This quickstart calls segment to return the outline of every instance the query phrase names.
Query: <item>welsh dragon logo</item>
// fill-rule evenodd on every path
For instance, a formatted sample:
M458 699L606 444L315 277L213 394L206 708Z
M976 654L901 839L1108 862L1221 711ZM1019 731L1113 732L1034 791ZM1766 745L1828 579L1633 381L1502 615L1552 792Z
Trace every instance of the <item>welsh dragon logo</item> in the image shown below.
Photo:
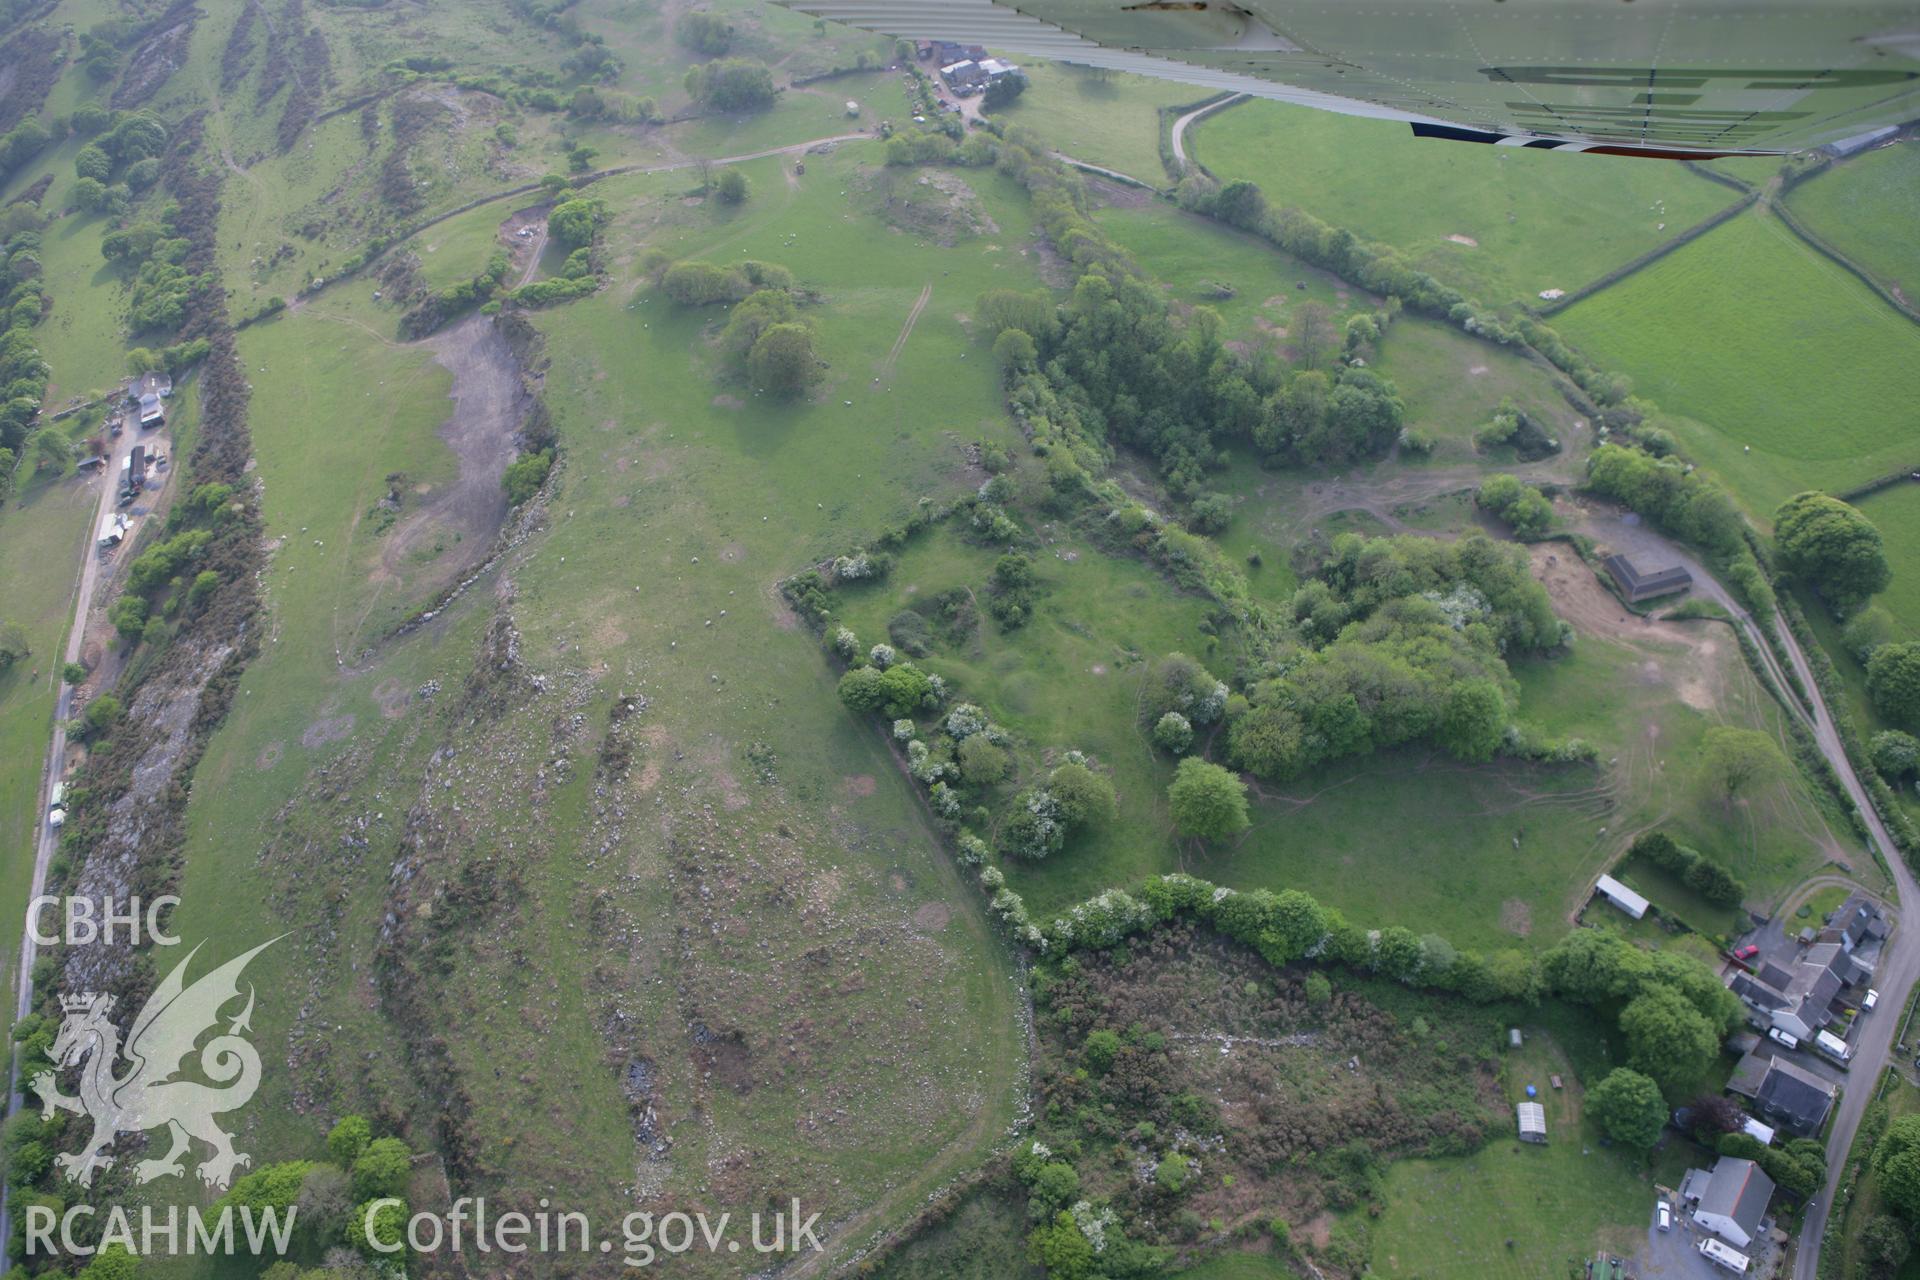
M203 1034L218 1027L222 1007L240 996L239 975L270 940L187 985L184 974L198 946L167 974L135 1018L123 1049L110 1015L115 999L108 994L85 993L61 997L65 1016L49 1054L57 1069L83 1064L77 1098L61 1094L53 1071L41 1071L29 1082L49 1117L56 1109L91 1116L95 1127L82 1151L58 1155L57 1162L69 1179L90 1186L95 1172L112 1164L114 1157L104 1153L120 1133L168 1128L173 1146L163 1157L138 1161L135 1172L138 1183L182 1172L194 1138L213 1148L196 1172L210 1188L226 1189L236 1167L250 1165L251 1158L233 1148L233 1136L222 1129L215 1115L240 1108L253 1097L261 1077L261 1057L241 1033L249 1030L255 995L249 984L244 1009L198 1051L199 1070L213 1085L181 1077ZM123 1076L114 1073L121 1057L130 1065Z

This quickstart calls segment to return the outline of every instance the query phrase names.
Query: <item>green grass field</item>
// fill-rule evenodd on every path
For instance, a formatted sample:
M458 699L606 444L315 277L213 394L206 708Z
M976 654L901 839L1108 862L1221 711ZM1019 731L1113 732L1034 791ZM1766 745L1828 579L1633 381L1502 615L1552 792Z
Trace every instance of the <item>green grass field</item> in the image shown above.
M1880 532L1885 543L1887 559L1894 571L1889 588L1875 599L1875 603L1885 608L1908 633L1920 636L1920 485L1903 484L1879 491L1861 500L1858 506Z
M1920 145L1908 139L1837 164L1791 190L1787 203L1811 229L1872 274L1898 290L1911 303L1920 302L1920 246L1916 246L1910 230L1920 216Z
M1327 308L1336 331L1351 313L1373 309L1377 300L1251 236L1202 217L1185 214L1157 202L1142 206L1105 208L1096 215L1104 231L1143 264L1178 304L1209 306L1221 314L1227 336L1253 347L1284 348L1289 318L1301 304L1312 300ZM1224 286L1231 290L1231 296L1220 296Z
M1503 1088L1512 1102L1523 1099L1525 1084L1535 1084L1546 1111L1547 1144L1521 1144L1509 1131L1469 1157L1395 1162L1387 1176L1387 1207L1374 1228L1371 1274L1415 1280L1528 1280L1561 1273L1567 1259L1605 1250L1628 1255L1643 1241L1652 1220L1656 1184L1674 1187L1690 1162L1701 1157L1691 1143L1675 1140L1651 1157L1601 1145L1599 1130L1583 1113L1584 1092L1604 1075L1561 1047L1565 1037L1595 1037L1601 1029L1566 1010L1550 1010L1553 1030L1531 1025L1525 1047L1507 1058ZM1566 1089L1551 1090L1547 1076L1561 1073Z
M1639 391L1681 418L1673 424L1689 454L1712 471L1763 520L1784 497L1813 486L1835 491L1920 461L1920 434L1906 408L1920 393L1920 330L1774 219L1751 213L1735 219L1670 256L1556 317L1556 327L1602 366L1629 374Z
M1159 153L1159 109L1189 103L1205 96L1204 91L1187 84L1015 56L1029 80L1029 89L1009 106L994 111L994 120L1034 129L1059 150L1075 158L1121 172L1157 187L1169 184Z
M1207 117L1187 132L1189 151L1222 180L1252 179L1274 204L1297 206L1335 225L1399 248L1422 268L1493 305L1529 299L1544 290L1579 288L1732 203L1735 193L1676 165L1648 165L1629 160L1466 145L1414 138L1403 124L1346 117L1270 102L1252 102Z

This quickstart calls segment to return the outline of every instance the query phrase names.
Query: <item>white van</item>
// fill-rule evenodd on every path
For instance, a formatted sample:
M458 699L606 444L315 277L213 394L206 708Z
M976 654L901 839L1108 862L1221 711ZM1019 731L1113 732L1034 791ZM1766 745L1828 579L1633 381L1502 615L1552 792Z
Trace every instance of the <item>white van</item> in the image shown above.
M1869 989L1861 1001L1860 1009L1863 1013L1872 1011L1877 1005L1879 994L1876 989Z
M1799 1048L1799 1040L1791 1034L1779 1028L1773 1028L1768 1031L1768 1037L1790 1050Z
M1666 1200L1662 1199L1657 1202L1657 1226L1660 1231L1670 1231L1672 1227L1672 1212L1669 1204Z
M1821 1030L1815 1035L1815 1047L1826 1056L1842 1064L1846 1063L1850 1058L1852 1049L1845 1041L1825 1030Z

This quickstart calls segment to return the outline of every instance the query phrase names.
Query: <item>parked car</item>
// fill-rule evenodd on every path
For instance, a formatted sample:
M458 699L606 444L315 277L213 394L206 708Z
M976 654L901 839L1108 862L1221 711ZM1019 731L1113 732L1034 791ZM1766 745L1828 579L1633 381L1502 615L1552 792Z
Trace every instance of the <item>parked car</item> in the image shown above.
M1860 1009L1862 1013L1870 1012L1877 1006L1878 996L1877 989L1869 989L1861 1001Z
M1737 949L1733 954L1736 960L1749 961L1756 957L1759 953L1759 946L1748 944Z
M56 782L49 795L48 825L53 828L61 827L66 819L65 802L65 786L63 782Z
M1779 1028L1773 1028L1768 1031L1768 1037L1790 1050L1799 1048L1799 1039Z
M1657 1226L1660 1231L1670 1231L1672 1226L1672 1213L1670 1205L1664 1198L1657 1202Z

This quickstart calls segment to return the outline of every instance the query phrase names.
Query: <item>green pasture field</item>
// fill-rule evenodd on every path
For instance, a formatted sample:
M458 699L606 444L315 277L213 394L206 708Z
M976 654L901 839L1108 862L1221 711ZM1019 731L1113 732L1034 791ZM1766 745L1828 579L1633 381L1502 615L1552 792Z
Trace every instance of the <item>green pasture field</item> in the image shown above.
M24 628L32 653L0 675L0 850L0 881L6 888L0 895L0 946L7 947L4 970L10 987L17 967L18 922L24 918L40 825L45 820L41 790L61 680L62 659L72 615L74 588L81 555L91 553L91 527L102 481L85 482L71 477L29 487L0 507L0 579L7 587L1 620ZM10 1001L5 1008L5 1025L11 1026L13 1009Z
M1912 229L1920 216L1920 146L1909 138L1839 163L1791 189L1786 202L1808 227L1870 273L1900 292L1911 303L1920 304L1920 246L1915 246Z
M437 743L475 751L475 767L512 770L497 786L461 781L457 803L525 853L516 908L490 920L434 991L440 1033L506 1186L582 1185L582 1170L604 1170L608 1187L635 1174L633 1125L602 1030L598 972L635 991L665 975L699 1005L647 1000L632 1014L660 1074L662 1115L677 1143L670 1162L643 1165L659 1196L699 1196L712 1159L751 1148L756 1177L824 1187L840 1247L900 1218L997 1143L1025 1084L1009 963L977 900L932 839L879 734L838 706L818 643L777 604L775 581L899 518L920 494L947 498L973 485L963 448L973 440L1016 443L998 403L997 372L959 319L986 287L1034 287L1021 203L1004 178L969 173L1001 231L941 250L854 215L840 195L855 167L880 158L870 146L811 161L806 180L788 185L774 160L748 166L759 197L728 213L681 204L682 175L613 179L615 284L597 297L536 316L549 335L548 393L564 451L544 535L425 630L341 668L333 649L374 640L354 523L395 458L434 453L444 385L420 350L387 343L392 317L359 281L242 336L257 403L303 405L282 423L255 416L269 532L288 536L269 569L270 637L198 773L180 929L231 945L325 919L340 941L307 930L256 961L263 989L302 991L331 1025L329 1056L353 1072L301 1054L292 998L261 1011L260 1033L299 1061L254 1109L263 1158L308 1153L324 1126L291 1105L295 1086L340 1109L417 1102L397 1029L367 1009L364 967L384 908L399 829ZM511 578L525 661L582 693L594 735L618 691L646 698L632 801L647 818L624 837L617 878L602 880L592 754L536 801L510 743L542 741L549 719L507 718L498 741L447 721L501 577ZM632 272L636 244L728 261L744 255L789 263L825 299L817 314L832 384L811 403L763 403L716 379L707 334L723 311L680 312ZM747 956L719 929L697 965L682 960L674 922L702 909L678 879L687 838L726 855L753 895L734 912L756 939ZM707 1090L690 1053L687 1021L739 1027L755 1048L754 1088ZM392 420L352 421L354 404L332 404L283 353L297 346L369 371L328 381L351 395L388 373ZM834 983L793 985L801 950L845 946L853 919L908 931L879 964L844 953ZM289 884L280 862L306 848L337 850L341 822L364 823L373 852ZM634 921L636 953L580 927L579 911L596 901ZM789 1066L773 1026L794 1027L810 1065ZM535 1086L515 1081L533 1059L554 1064ZM775 904L793 890L815 906L793 912ZM538 1010L508 1027L490 1009Z
M1159 79L1013 56L1029 80L1029 88L1010 105L994 110L994 120L1033 129L1058 150L1077 159L1127 174L1156 188L1170 184L1159 154L1159 109L1193 102L1207 95L1193 86Z
M1885 608L1910 635L1920 635L1920 484L1906 483L1881 490L1860 500L1857 505L1881 533L1893 575L1889 588L1875 599L1875 603Z
M1132 255L1177 304L1211 306L1225 321L1224 336L1252 347L1284 345L1288 319L1302 303L1311 300L1327 307L1332 324L1332 349L1337 350L1347 316L1377 308L1379 300L1289 256L1268 243L1217 222L1153 201L1141 205L1104 208L1096 216L1103 230ZM1232 288L1231 297L1215 296L1222 285Z
M1253 180L1273 204L1297 207L1364 237L1396 246L1424 269L1492 305L1531 300L1544 289L1573 291L1731 204L1737 194L1676 165L1650 165L1633 160L1467 145L1413 137L1404 124L1351 118L1265 101L1240 104L1199 121L1186 132L1188 151L1223 181Z
M1492 470L1513 470L1500 459L1474 450L1472 434L1490 421L1506 399L1562 441L1561 459L1570 475L1591 438L1591 425L1565 400L1562 377L1543 361L1474 337L1439 321L1403 314L1395 319L1381 340L1371 368L1393 381L1406 407L1406 426L1426 431L1438 441L1426 465L1469 463ZM1421 461L1402 451L1400 462Z
M1641 1244L1652 1221L1657 1185L1674 1186L1699 1152L1691 1143L1675 1140L1650 1157L1603 1143L1597 1127L1584 1116L1584 1094L1611 1064L1589 1064L1562 1044L1567 1035L1599 1040L1605 1032L1579 1012L1548 1006L1540 1015L1553 1029L1528 1024L1526 1045L1507 1059L1503 1080L1510 1102L1524 1100L1524 1085L1534 1084L1546 1111L1547 1144L1522 1144L1508 1131L1467 1157L1394 1162L1387 1174L1386 1209L1373 1227L1372 1275L1425 1280L1524 1280L1560 1274L1566 1259L1601 1250L1630 1255ZM1553 1091L1547 1077L1559 1073L1567 1087Z
M1639 392L1678 416L1672 424L1688 453L1709 468L1763 521L1786 496L1813 486L1836 491L1920 461L1920 437L1906 408L1920 393L1920 330L1838 266L1797 239L1779 220L1758 213L1740 217L1555 318L1557 328L1603 367L1627 373Z

